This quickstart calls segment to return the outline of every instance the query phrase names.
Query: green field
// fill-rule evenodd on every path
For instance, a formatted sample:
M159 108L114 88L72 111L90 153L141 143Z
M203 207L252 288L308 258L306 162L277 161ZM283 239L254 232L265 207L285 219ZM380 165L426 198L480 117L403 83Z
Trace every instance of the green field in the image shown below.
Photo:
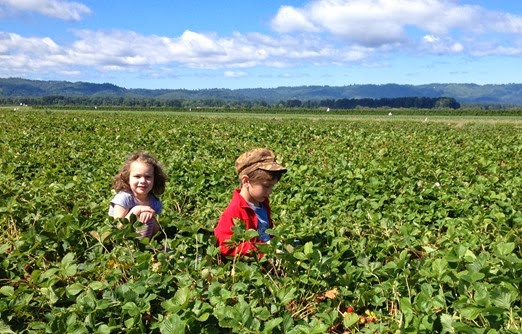
M0 333L346 333L521 333L522 327L522 118L495 117L393 116L308 115L193 112L189 113L99 112L1 109L0 122ZM212 230L238 184L233 164L239 154L254 147L270 147L288 170L271 197L275 227L273 232L285 253L276 255L276 241L265 249L267 255L261 262L237 259L224 264L219 263ZM170 179L162 199L165 209L159 220L165 230L153 241L136 242L130 225L120 231L107 215L111 181L130 152L147 149L163 163Z

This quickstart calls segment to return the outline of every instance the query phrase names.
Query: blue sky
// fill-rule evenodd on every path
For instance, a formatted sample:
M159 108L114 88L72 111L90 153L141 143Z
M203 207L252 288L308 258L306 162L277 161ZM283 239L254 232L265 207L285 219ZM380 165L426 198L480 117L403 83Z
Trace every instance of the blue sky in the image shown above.
M341 86L355 84L411 84L448 83L503 84L521 82L522 56L522 6L515 0L466 1L450 0L319 0L303 1L229 0L225 1L199 0L170 1L102 0L69 1L65 0L0 0L0 77L17 77L42 80L57 80L111 83L128 88L202 89L207 88L246 88L313 85Z

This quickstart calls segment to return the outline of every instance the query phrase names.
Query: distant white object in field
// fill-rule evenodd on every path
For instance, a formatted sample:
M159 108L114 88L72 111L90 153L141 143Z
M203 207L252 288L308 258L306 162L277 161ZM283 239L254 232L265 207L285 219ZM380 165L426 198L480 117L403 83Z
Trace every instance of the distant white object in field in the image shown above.
M392 116L392 112L390 112L389 111L388 116Z
M425 117L424 122L427 122L428 120L428 118L426 118Z
M440 187L440 183L439 182L435 182L434 186L436 187Z
M330 108L327 108L326 111L329 112L330 110Z

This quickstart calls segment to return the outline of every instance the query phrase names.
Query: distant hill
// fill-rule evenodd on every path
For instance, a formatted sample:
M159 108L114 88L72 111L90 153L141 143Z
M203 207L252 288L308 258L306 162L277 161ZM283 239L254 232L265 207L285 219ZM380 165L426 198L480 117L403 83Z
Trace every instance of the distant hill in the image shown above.
M234 89L201 89L197 90L177 89L127 89L108 83L99 84L83 82L51 81L30 80L18 78L0 78L0 97L30 97L53 96L82 97L126 97L195 100L217 99L228 101L264 101L271 103L296 99L301 101L312 100L374 98L372 99L406 97L454 97L459 103L476 104L505 104L522 105L522 84L485 85L469 84L440 84L410 85L390 84L376 85L372 84L339 86L307 86L264 88Z

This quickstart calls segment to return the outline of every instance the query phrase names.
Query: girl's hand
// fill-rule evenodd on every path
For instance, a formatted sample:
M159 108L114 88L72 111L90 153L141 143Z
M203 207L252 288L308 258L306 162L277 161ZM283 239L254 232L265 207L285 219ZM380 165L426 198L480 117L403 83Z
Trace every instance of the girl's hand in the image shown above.
M151 207L142 205L138 205L138 206L133 207L130 212L135 215L137 216L139 221L145 224L151 219L154 218L155 212Z
M147 224L149 221L150 220L154 218L154 213L149 212L145 211L143 211L139 216L139 221L145 224Z

